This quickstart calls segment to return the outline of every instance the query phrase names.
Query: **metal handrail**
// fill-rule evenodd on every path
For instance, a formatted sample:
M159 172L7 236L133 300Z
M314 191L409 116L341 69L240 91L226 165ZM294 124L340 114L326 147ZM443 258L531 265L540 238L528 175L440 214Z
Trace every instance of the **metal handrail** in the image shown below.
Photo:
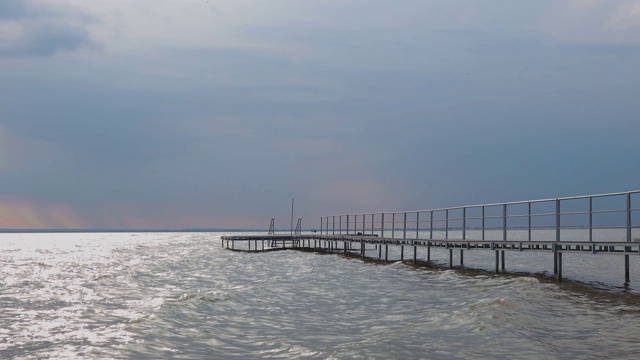
M634 229L640 229L640 224L634 225L632 221L632 214L640 214L640 207L631 207L631 195L640 194L640 190L633 191L532 200L450 207L425 210L419 210L331 215L321 217L321 232L336 234L361 232L370 233L379 232L383 237L386 233L395 239L397 231L405 239L408 231L414 232L417 240L420 236L420 231L429 232L429 239L433 238L434 232L444 232L445 239L449 238L449 232L461 232L464 240L467 231L482 231L484 240L485 231L502 231L502 241L507 239L509 230L529 230L528 241L532 238L532 230L556 230L556 241L561 240L561 230L572 229L589 230L589 241L593 241L593 230L627 229L626 240L631 242ZM594 225L594 215L619 214L626 214L626 225ZM626 196L626 206L618 205L604 205L605 209L594 209L593 200L602 198ZM532 204L547 203L555 208L555 212L532 212ZM573 205L570 211L561 211L562 204L567 201L589 199L588 203ZM516 205L527 205L526 209L521 208L514 214L509 214L508 209ZM564 225L562 220L569 216L574 216L574 220ZM533 218L537 222L544 221L546 225L533 226ZM509 226L509 220L520 219L519 223ZM476 210L468 216L470 209L481 209L481 216ZM521 225L523 219L528 219L528 226ZM575 210L576 205L583 208L589 206L584 210ZM428 219L421 218L420 214L428 214ZM502 225L497 225L496 220L502 220ZM485 213L487 209L491 209L490 214ZM586 214L588 225L584 223ZM488 219L492 224L487 224ZM469 227L469 222L474 223Z

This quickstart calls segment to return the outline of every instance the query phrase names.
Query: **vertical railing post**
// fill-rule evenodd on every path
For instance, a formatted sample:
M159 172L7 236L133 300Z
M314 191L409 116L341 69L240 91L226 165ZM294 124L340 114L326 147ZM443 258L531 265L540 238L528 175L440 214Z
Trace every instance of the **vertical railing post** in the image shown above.
M449 209L446 209L445 212L445 239L448 239L449 223Z
M631 212L631 193L626 193L626 216L627 220L626 222L627 238L627 242L631 242L632 240L631 223L632 225ZM629 256L627 252L632 249L629 247L625 247L625 262L625 284L628 285L630 281Z
M532 224L531 207L531 202L528 202L528 241L532 241Z
M335 215L331 218L333 218L332 230L332 234L335 235Z
M503 241L507 241L507 204L503 204ZM504 272L505 268L505 250L501 250L501 268Z
M482 206L482 215L481 213L482 219L482 239L484 242L485 238L485 206Z
M347 236L349 234L350 220L350 215L347 214L346 217L346 232Z
M506 241L507 239L507 204L503 204L503 241Z
M417 212L416 215L416 239L419 239L419 230L420 226L419 217L419 212Z
M589 198L589 241L592 242L593 240L593 198L591 195Z
M396 216L395 212L393 213L392 214L392 238L395 238L395 214Z
M429 239L432 240L433 238L433 211L430 211L430 232Z
M371 214L371 234L374 234L375 232L375 214Z
M384 231L385 227L384 216L386 214L382 213L381 214L381 237L385 238L384 237Z
M558 243L560 240L560 200L556 198L555 202L556 206L556 218L555 231L556 229L555 241L553 245L554 265L554 274L559 274L558 272L559 258L557 250Z
M626 230L627 230L626 234L627 242L631 242L632 240L632 227L631 206L631 193L627 193L626 196Z
M556 199L556 242L560 241L561 237L561 233L560 229L561 225L561 214L560 199Z
M462 239L465 240L466 238L466 207L463 207L462 210L462 218L463 216L462 223L462 228L463 226L462 233Z
M404 216L404 226L403 235L403 239L406 239L407 222L407 214L405 211Z

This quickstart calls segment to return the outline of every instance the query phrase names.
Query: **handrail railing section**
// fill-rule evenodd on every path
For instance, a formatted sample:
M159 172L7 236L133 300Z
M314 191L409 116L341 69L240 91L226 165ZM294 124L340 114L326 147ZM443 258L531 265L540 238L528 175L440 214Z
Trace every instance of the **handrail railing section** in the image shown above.
M320 220L320 233L328 235L347 234L375 234L382 237L409 239L457 240L461 239L495 241L502 240L531 241L535 240L562 241L633 241L640 242L640 190L623 192L511 202L461 206L423 210L346 214L322 216Z

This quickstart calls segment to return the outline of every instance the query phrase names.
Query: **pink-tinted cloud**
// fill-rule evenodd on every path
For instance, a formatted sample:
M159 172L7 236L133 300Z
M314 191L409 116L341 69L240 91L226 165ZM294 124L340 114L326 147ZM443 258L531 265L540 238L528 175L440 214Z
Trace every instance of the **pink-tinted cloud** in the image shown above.
M46 205L36 204L26 201L22 201L0 200L0 227L4 228L21 229L70 229L87 228L86 222L72 210L68 206L56 204L57 205Z

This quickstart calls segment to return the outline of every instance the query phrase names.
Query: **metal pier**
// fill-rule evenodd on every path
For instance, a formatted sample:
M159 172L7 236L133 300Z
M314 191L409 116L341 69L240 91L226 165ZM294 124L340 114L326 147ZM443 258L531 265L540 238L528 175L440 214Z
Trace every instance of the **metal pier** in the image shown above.
M558 281L562 280L562 253L579 253L587 255L624 255L625 285L630 281L629 262L631 256L640 256L640 190L626 192L513 202L464 206L428 210L332 215L320 217L320 234L302 235L299 218L295 233L290 235L275 235L272 221L269 235L239 236L222 236L222 246L232 250L251 251L267 251L291 248L313 251L346 252L355 253L364 258L376 258L388 261L388 246L400 246L400 260L405 261L405 246L414 251L407 260L417 261L418 248L426 248L428 263L431 255L431 248L449 249L449 267L453 267L453 251L459 250L460 267L464 265L464 251L478 250L495 251L495 273L505 270L505 252L547 252L552 256L554 271Z

